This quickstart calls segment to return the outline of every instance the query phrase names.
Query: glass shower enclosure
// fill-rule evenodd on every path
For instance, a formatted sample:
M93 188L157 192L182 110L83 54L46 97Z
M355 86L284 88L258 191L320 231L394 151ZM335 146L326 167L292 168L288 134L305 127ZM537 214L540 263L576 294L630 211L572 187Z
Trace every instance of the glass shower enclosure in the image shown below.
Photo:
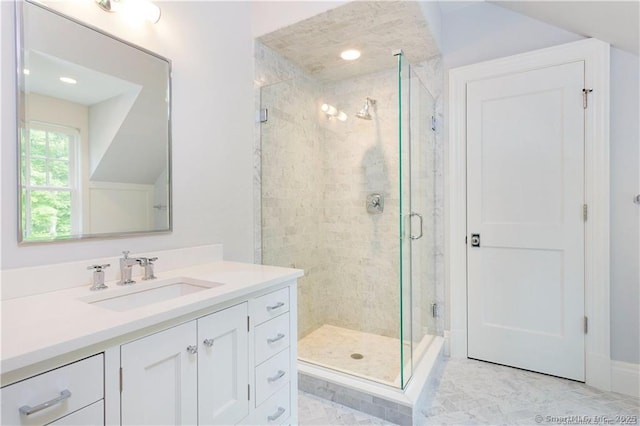
M260 108L268 110L268 120L260 125L261 251L262 263L304 269L306 274L298 282L298 348L300 361L398 388L405 387L434 336L442 333L435 304L438 299L435 269L435 135L433 124L435 104L433 97L400 53L389 58L389 69L336 81L317 81L301 72L294 72L291 78L260 88Z

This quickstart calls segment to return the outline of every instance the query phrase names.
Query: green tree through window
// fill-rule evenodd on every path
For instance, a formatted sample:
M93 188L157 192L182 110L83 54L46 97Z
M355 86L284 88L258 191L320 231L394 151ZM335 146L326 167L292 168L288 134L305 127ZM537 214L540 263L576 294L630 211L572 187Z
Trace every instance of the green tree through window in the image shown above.
M22 130L20 147L21 163L21 203L23 240L31 241L72 236L72 222L76 220L73 207L73 199L77 190L74 162L78 134L75 129L42 125L32 125Z

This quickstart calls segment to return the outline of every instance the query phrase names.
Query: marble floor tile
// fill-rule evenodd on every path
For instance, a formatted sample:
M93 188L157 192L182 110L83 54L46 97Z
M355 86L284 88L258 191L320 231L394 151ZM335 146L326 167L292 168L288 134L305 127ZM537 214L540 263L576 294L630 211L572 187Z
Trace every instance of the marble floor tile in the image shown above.
M636 425L640 424L640 399L618 393L604 392L577 382L473 360L447 360L438 390L427 406L418 408L420 414L413 419L415 425L545 425L566 423L566 416L589 416L594 421L598 415L614 420L616 416L636 416ZM304 425L323 425L390 424L382 420L326 400L300 392L299 424Z

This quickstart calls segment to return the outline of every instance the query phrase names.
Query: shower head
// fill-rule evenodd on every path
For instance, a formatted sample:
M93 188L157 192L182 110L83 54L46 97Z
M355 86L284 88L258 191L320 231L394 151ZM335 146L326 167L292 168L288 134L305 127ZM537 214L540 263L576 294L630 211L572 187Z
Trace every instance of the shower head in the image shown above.
M376 104L376 100L367 97L365 103L363 107L355 116L358 118L366 120L370 120L373 118L372 117L369 111L370 107L371 106Z

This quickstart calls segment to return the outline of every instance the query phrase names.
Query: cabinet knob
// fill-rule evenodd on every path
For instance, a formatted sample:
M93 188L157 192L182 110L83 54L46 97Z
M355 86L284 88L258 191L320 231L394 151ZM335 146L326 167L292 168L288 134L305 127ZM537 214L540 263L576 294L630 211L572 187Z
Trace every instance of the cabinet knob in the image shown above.
M195 354L199 351L198 350L196 345L189 345L187 348L187 352L191 354Z
M208 347L212 347L214 343L214 339L208 338L203 341L203 344Z

